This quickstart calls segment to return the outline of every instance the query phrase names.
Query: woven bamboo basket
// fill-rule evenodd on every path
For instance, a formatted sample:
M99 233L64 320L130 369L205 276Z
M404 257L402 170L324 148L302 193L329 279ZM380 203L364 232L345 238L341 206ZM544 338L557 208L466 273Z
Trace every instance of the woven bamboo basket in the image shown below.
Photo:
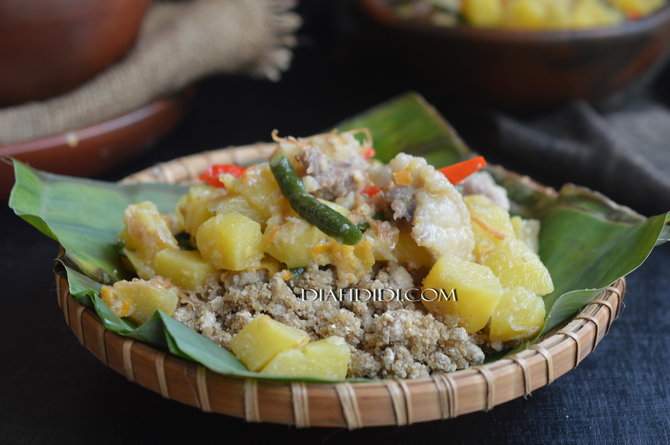
M242 418L250 422L267 422L294 425L298 427L342 427L352 429L375 426L404 425L450 418L468 413L485 410L522 396L550 383L577 366L596 346L608 332L613 320L617 318L622 306L626 283L622 277L592 300L577 316L533 346L517 354L483 365L451 373L422 378L334 384L272 381L226 376L211 372L202 366L155 349L150 346L116 334L104 328L94 311L74 301L69 294L67 280L57 275L57 298L67 324L82 344L103 363L132 381L165 397L211 412ZM270 143L225 149L184 157L143 171L124 179L124 183L161 181L184 184L195 182L198 175L213 163L245 164L268 156L274 147Z

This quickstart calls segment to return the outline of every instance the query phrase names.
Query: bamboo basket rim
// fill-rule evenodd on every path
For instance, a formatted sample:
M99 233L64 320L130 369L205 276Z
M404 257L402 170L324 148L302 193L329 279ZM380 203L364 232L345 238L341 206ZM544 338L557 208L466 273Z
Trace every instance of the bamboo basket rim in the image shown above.
M203 366L155 349L150 346L106 330L94 311L76 302L70 295L66 278L56 275L57 301L64 314L65 322L84 346L105 365L124 375L127 379L169 398L198 408L206 412L214 412L240 418L250 422L266 422L294 425L298 427L330 427L354 429L375 426L399 426L454 417L477 411L487 411L498 405L519 397L525 397L574 368L591 352L608 332L612 323L621 312L626 284L622 277L600 293L573 318L548 334L538 343L516 354L482 365L450 373L444 373L413 379L392 379L363 382L324 383L284 382L224 375L209 371ZM120 183L163 182L186 184L194 182L200 173L213 163L247 164L271 154L274 144L260 143L211 151L179 158L128 176ZM530 183L546 192L551 190L529 179Z

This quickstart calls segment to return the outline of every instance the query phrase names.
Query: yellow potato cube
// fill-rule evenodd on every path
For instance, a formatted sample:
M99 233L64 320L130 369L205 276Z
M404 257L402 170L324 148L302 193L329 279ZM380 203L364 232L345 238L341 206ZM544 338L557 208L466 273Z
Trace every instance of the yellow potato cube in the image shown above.
M548 14L547 6L544 2L536 0L513 0L507 8L504 15L504 23L506 27L516 29L541 29L545 27L547 22Z
M126 266L130 266L137 274L142 279L148 280L155 276L156 274L152 268L148 261L144 260L141 256L134 252L126 248L123 249L123 254L126 261ZM170 249L164 249L167 250L172 250Z
M546 24L548 29L569 29L571 26L571 14L572 0L554 0L547 3L547 13Z
M237 212L231 212L224 214L219 214L209 219L200 226L196 235L196 244L203 257L217 268L238 271L259 267L261 259L263 258L262 235L260 224Z
M168 281L157 277L147 281L138 279L117 282L112 286L103 286L101 292L101 299L120 317L127 317L135 323L142 324L149 320L158 309L169 315L173 314L177 306L179 298L179 289Z
M539 220L533 219L523 219L517 215L509 219L512 224L516 238L522 241L535 253L539 253L539 240L540 224Z
M269 255L264 255L263 259L261 260L260 265L258 269L268 271L269 275L273 275L278 272L285 270L288 274L292 273L286 269L285 269L284 265Z
M508 237L513 237L515 234L508 212L484 195L470 195L463 198L470 213L472 229L475 237L475 246L474 253L479 256L485 251L489 249L494 248L496 244Z
M257 211L249 203L243 196L228 196L211 207L213 211L218 214L223 214L235 211L263 225L265 224L265 220L262 219Z
M638 18L646 16L659 9L665 4L665 0L610 0L611 3L620 10L627 14L630 18Z
M488 322L503 293L503 289L498 279L488 267L451 256L447 254L439 258L423 281L423 296L422 302L429 311L438 314L449 314L459 316L466 330L471 333L481 330ZM444 290L447 298L435 293L431 293L426 289ZM450 297L455 289L457 301ZM434 301L427 301L435 296Z
M284 376L319 377L324 378L342 379L346 377L350 360L350 348L342 337L332 336L325 339L309 343L297 348L287 350L276 355L260 372L267 375Z
M572 12L572 17L571 21L574 28L587 28L613 25L621 22L624 18L622 14L613 8L597 0L577 0Z
M151 261L156 253L161 250L169 248L174 249L178 249L178 244L169 227L166 221L159 212L155 204L149 201L130 205L126 209L124 215L125 229L119 236L125 243L125 248L135 253L145 260Z
M491 341L510 341L526 339L531 337L537 333L541 328L543 324L545 316L545 308L543 299L523 287L515 287L506 289L492 316L489 331L489 337Z
M346 245L333 241L330 245L329 254L330 262L336 268L339 286L347 286L355 283L370 273L375 262L373 245L367 239L363 239L355 245Z
M306 332L273 320L270 316L263 314L256 317L231 339L230 346L236 357L251 371L259 371L278 354L286 350L297 347L308 342L310 338Z
M214 215L212 208L220 201L226 197L227 193L225 189L212 187L205 185L195 185L190 188L187 195L183 196L178 203L176 210L176 214L181 227L188 233L192 235L196 234L199 226Z
M192 290L203 287L207 281L215 278L217 273L214 267L209 263L204 260L198 251L191 251L166 249L157 253L153 262L153 268L156 274L169 279L175 284L183 289Z
M231 193L240 195L245 198L250 205L254 208L262 220L266 220L275 214L281 213L282 208L288 205L286 198L282 193L267 163L249 166L240 178L234 178L230 175L224 176L224 183L226 187Z
M393 253L399 263L406 265L410 268L416 269L423 267L429 268L433 265L435 261L429 251L424 247L418 245L412 236L410 232L404 230L400 230L397 242L393 250Z
M462 5L462 12L468 22L474 26L479 27L496 27L502 22L503 14L503 7L500 0L463 0Z
M499 279L504 287L514 287L521 286L540 296L546 295L555 289L549 272L540 259L524 242L514 238L508 238L497 245L495 249L488 250L480 258L482 264L488 266Z
M301 267L305 267L313 260L312 247L329 242L329 237L322 232L315 226L300 218L291 216L284 218L277 214L268 221L263 237L263 244L265 252L280 261L284 263L290 268Z

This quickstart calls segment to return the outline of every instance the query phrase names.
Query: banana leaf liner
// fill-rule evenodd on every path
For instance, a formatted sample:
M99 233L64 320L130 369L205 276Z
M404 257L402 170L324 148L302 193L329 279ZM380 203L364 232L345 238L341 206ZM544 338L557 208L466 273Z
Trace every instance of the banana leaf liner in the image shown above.
M495 165L488 169L509 192L515 214L541 219L540 256L552 275L556 291L544 297L547 315L542 333L511 351L487 358L488 364L454 373L409 380L373 380L270 377L248 371L231 353L159 311L140 327L116 316L99 298L100 286L129 277L113 247L123 224L123 211L128 204L145 200L154 201L161 212L171 212L186 189L212 163L250 164L269 157L274 144L258 144L197 154L165 163L128 177L119 184L62 176L38 171L14 160L16 182L9 201L16 214L62 245L62 253L56 261L58 300L68 323L83 344L106 365L160 394L198 407L255 421L265 421L307 426L345 426L351 428L376 425L400 425L454 416L491 407L532 391L575 367L600 341L620 311L625 284L622 278L642 264L654 246L670 239L670 213L646 218L588 189L569 184L557 191ZM449 125L421 96L410 92L333 127L342 130L367 127L373 135L377 159L387 161L400 151L423 156L437 168L475 156Z

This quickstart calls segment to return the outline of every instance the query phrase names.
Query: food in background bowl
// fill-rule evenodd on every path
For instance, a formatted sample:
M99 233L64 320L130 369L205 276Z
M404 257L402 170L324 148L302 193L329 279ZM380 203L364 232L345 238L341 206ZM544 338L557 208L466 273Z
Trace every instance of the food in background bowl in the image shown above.
M397 3L387 0L357 0L361 11L366 17L371 30L368 39L377 39L379 47L390 47L392 60L399 58L432 81L445 93L472 102L519 111L535 111L560 105L575 100L598 101L636 89L651 81L666 59L670 49L670 6L665 6L656 12L639 20L626 20L615 26L539 31L469 26L438 26L427 20L399 18L395 8Z
M296 139L274 137L278 147L269 161L248 166L214 165L201 178L207 183L192 186L179 202L173 215L161 214L152 202L133 203L125 209L125 228L119 236L119 251L139 277L102 287L102 299L117 315L142 325L159 309L234 353L251 371L269 375L335 378L413 378L465 368L483 363L485 351L506 350L541 331L546 314L542 296L554 291L551 276L537 254L539 221L510 216L507 194L486 172L476 172L486 165L481 156L437 170L423 158L399 153L387 164L376 161L369 131L361 130Z
M615 25L626 20L636 20L649 15L666 5L666 0L412 0L401 2L395 9L399 16L406 19L421 19L440 26L453 26L464 24L482 28L496 28L526 30L545 30L590 28Z

